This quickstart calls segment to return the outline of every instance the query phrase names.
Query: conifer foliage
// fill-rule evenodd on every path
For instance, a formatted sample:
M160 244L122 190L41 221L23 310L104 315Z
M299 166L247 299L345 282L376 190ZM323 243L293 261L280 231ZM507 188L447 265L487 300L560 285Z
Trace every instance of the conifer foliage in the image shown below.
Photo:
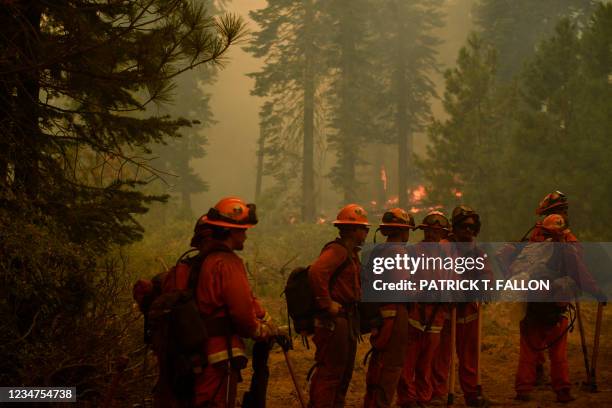
M148 106L170 102L176 76L190 69L221 62L228 48L244 34L242 19L232 15L211 18L202 2L177 0L94 1L5 1L0 2L0 249L0 320L4 321L0 333L0 382L5 384L40 385L81 384L76 386L95 392L99 384L87 383L121 337L129 320L118 321L113 314L125 285L125 258L110 257L111 250L140 238L143 230L133 216L146 212L148 204L164 197L147 195L137 188L160 175L149 163L150 146L178 136L180 127L191 125L190 120L149 113Z

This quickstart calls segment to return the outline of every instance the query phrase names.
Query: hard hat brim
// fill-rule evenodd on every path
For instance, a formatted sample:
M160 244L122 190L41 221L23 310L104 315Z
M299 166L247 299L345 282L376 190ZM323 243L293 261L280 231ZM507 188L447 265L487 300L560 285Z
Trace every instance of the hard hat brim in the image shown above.
M434 229L441 229L446 231L450 231L451 230L447 227L445 227L434 225L421 224L414 228L417 229L427 229L425 228Z
M372 225L366 222L360 221L339 220L338 220L336 220L331 223L334 225L355 225L370 226Z
M564 207L568 210L568 203L566 202L558 202L560 203L556 203L544 208L537 208L536 211L536 215L543 215L550 210L560 207Z
M210 220L205 217L203 221L204 224L207 224L221 227L239 229L248 229L254 227L254 224L239 224L231 223L219 220Z
M382 223L378 226L381 227L388 227L401 228L405 228L413 230L416 228L415 226L407 224L395 223Z

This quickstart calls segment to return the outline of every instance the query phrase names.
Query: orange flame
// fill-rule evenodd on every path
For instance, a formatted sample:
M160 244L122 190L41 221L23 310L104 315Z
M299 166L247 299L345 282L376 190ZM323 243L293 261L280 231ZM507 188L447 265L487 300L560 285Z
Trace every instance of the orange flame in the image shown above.
M399 200L399 197L397 196L393 196L387 200L386 203L388 205L393 205L398 204Z
M383 188L386 193L387 190L387 176L386 171L384 165L381 165L380 178L383 183Z
M410 192L410 199L412 203L419 203L426 197L427 193L426 189L423 185L419 185L419 186Z

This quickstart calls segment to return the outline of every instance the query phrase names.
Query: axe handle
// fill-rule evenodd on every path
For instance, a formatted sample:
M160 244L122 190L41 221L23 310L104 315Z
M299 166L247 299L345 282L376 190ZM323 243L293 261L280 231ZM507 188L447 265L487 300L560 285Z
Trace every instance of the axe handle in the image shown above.
M576 307L576 312L578 323L580 335L581 345L586 373L586 383L589 384L591 383L591 373L589 368L588 353L585 337L584 327L581 315L580 304L578 301L575 305Z
M293 367L289 356L287 351L283 349L283 352L288 370L297 393L300 404L302 408L306 408L305 399L302 390L297 381Z
M590 378L591 382L591 388L594 393L597 389L596 378L596 367L599 349L599 344L601 331L601 327L603 311L603 304L598 302L596 321L594 339L593 351L591 365L591 374Z
M478 303L478 312L477 320L478 318L477 331L477 387L480 397L482 393L481 378L481 356L482 334L483 317L482 308L482 303Z
M448 398L447 405L454 405L455 380L455 376L456 368L455 370L456 360L455 352L456 346L456 331L457 317L456 308L453 304L451 311L451 318L450 327L451 331L450 335L451 337L450 341L451 345L450 356L450 371L448 381Z

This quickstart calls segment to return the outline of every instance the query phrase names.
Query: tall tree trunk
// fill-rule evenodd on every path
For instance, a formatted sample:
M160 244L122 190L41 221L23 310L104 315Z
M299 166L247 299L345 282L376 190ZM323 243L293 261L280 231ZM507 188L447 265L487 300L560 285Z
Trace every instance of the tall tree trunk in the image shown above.
M356 200L356 180L355 173L357 148L360 143L354 124L354 116L357 111L352 91L353 87L358 86L355 82L353 76L354 65L357 63L353 57L355 53L355 34L350 28L347 20L352 17L350 10L350 2L347 2L347 12L341 14L340 19L341 68L340 113L340 123L339 130L341 143L339 147L342 151L342 172L343 178L342 183L345 204L355 202Z
M257 203L260 201L262 184L263 174L264 155L265 141L265 130L261 124L260 127L260 134L258 142L257 159L256 177L255 196L255 202Z
M38 63L38 53L41 17L41 7L36 1L31 4L24 4L23 17L18 21L20 33L17 42L19 56L30 68L17 75L17 93L16 104L19 108L15 111L16 123L16 133L22 137L28 150L12 152L15 168L15 183L31 198L35 198L38 192L39 176L39 156L42 150L39 123L38 103L39 99L39 71L33 67Z
M183 214L188 218L192 218L193 215L191 197L191 192L185 187L184 187L181 192L181 198Z
M396 103L396 123L398 151L398 190L399 206L402 208L407 208L409 203L407 193L408 184L407 182L408 178L409 142L409 126L407 114L407 92L409 92L406 85L405 68L405 64L401 56L398 56L397 70L396 75L396 90L397 94Z
M314 165L314 109L315 81L313 69L313 47L311 38L306 38L305 45L304 97L303 140L302 193L302 222L314 222L315 216ZM305 1L305 16L304 25L308 31L314 25L314 13L312 0Z

